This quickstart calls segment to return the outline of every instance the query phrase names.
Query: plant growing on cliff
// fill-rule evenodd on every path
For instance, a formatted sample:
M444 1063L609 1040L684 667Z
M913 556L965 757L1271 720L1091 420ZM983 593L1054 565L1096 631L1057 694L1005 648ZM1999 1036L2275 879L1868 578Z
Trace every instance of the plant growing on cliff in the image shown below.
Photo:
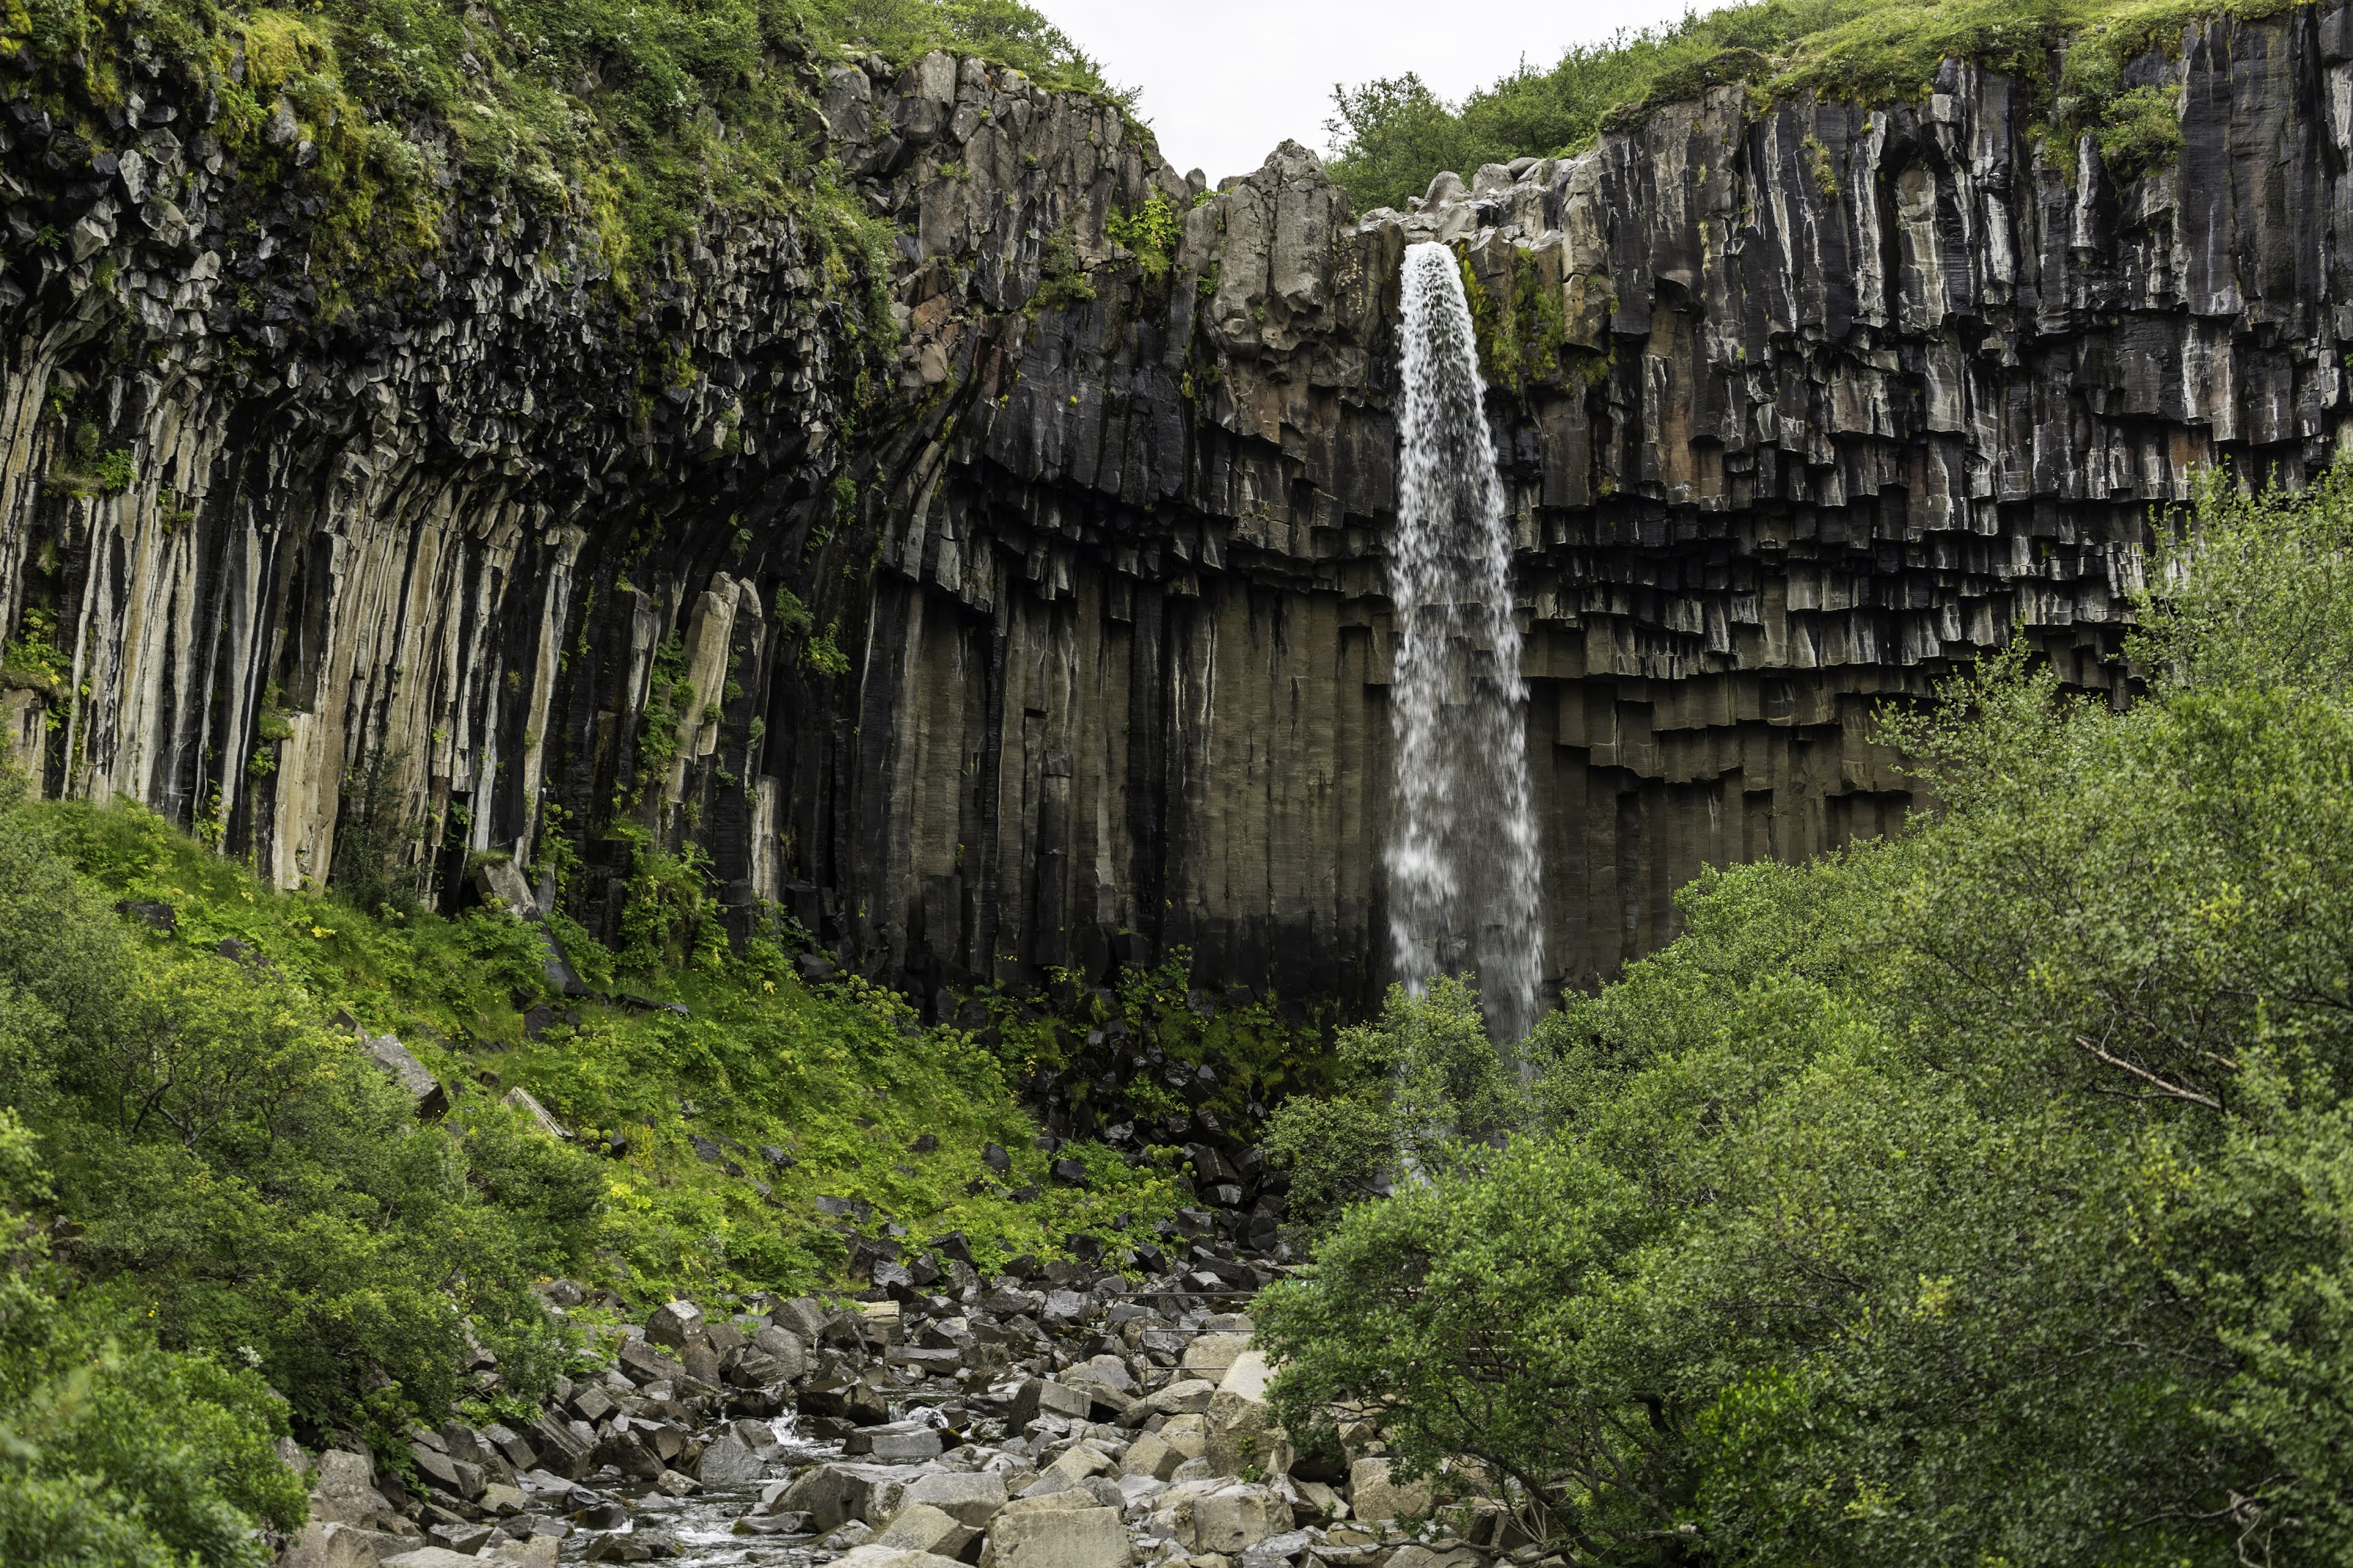
M820 676L837 678L847 675L851 668L850 660L837 642L838 626L829 623L824 630L808 638L800 655L803 667Z
M1082 268L1071 226L1067 222L1044 237L1039 255L1039 280L1025 309L1030 313L1071 309L1096 299L1096 290Z
M682 724L696 704L696 691L687 673L685 652L681 632L675 627L653 651L645 706L640 720L635 785L628 798L631 805L643 799L649 790L661 788L684 743Z
M416 872L406 865L421 837L399 789L399 776L406 752L380 747L346 773L341 787L331 884L356 908L394 920L417 913Z
M780 584L776 590L774 604L774 615L779 635L787 640L804 637L813 626L813 618L807 605L788 585Z
M1182 233L1182 218L1165 195L1157 194L1132 213L1113 212L1106 220L1107 237L1134 253L1145 278L1157 284L1167 276L1176 247Z
M100 430L95 423L86 419L75 424L61 442L44 485L50 494L80 498L117 494L128 488L135 477L135 461L130 448L103 448Z
M837 0L807 8L782 0L593 0L558 5L525 0L493 13L454 0L322 0L306 7L247 6L208 0L161 5L151 0L44 0L0 13L0 50L32 61L45 104L104 144L127 92L161 75L181 98L219 106L214 131L250 180L283 187L316 207L310 252L342 276L394 284L438 244L454 193L472 185L575 222L602 253L598 268L628 289L659 251L719 212L796 210L825 222L864 218L813 179L800 123L810 107L799 68L828 40L854 36L902 60L944 46L1023 67L1044 84L1117 99L1092 63L1032 9L1013 0ZM322 310L332 311L343 289L332 276L322 285Z
M698 846L689 843L674 857L639 841L634 847L616 962L622 971L653 972L689 967L716 968L723 963L727 940L716 919L706 872L708 860Z
M2103 110L2097 140L2109 177L2119 185L2174 163L2179 156L2183 143L2178 104L2179 94L2177 89L2150 87L2132 89L2113 99Z
M58 612L47 606L31 604L22 611L16 634L0 650L0 686L16 685L37 690L53 700L63 695L70 677L71 659L60 644Z
M1567 327L1557 288L1546 287L1533 259L1523 250L1506 247L1509 271L1507 289L1500 297L1486 288L1472 266L1467 247L1458 247L1458 263L1472 320L1481 368L1490 384L1522 392L1531 381L1550 381L1558 375Z

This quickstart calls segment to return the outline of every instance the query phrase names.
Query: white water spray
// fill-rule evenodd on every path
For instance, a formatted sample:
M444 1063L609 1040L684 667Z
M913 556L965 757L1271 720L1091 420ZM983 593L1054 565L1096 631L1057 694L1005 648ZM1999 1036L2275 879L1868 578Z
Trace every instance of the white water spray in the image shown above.
M1535 1023L1542 958L1537 859L1525 751L1525 689L1510 584L1511 542L1477 362L1473 324L1455 256L1446 246L1421 242L1405 251L1398 525L1389 555L1397 642L1391 714L1397 747L1396 820L1387 857L1393 954L1398 977L1417 993L1439 974L1475 970L1492 1037L1514 1046Z

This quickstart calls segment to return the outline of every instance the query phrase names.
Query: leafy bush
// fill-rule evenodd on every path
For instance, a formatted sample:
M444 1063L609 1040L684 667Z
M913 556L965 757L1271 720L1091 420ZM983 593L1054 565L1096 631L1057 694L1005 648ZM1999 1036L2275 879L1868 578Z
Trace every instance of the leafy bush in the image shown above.
M1173 1215L1181 1192L1167 1172L1085 1143L1040 1151L996 1058L959 1031L923 1029L903 999L853 982L813 992L771 942L732 952L715 929L700 870L656 860L676 946L635 954L628 986L678 1001L682 1013L551 996L535 931L501 913L370 915L332 895L274 892L141 807L26 803L0 800L0 1093L42 1137L73 1239L59 1254L78 1300L114 1321L151 1322L166 1347L256 1362L308 1426L385 1433L448 1408L467 1330L498 1353L504 1394L542 1386L571 1353L528 1289L543 1275L570 1273L641 1304L672 1295L836 1286L848 1244L810 1201L821 1193L874 1203L870 1230L965 1231L978 1260L1066 1254L1076 1233L1104 1239ZM441 1082L452 1104L439 1123L419 1123L403 1095L325 1019L339 1010L401 1037ZM620 962L560 911L550 918L583 973L609 985ZM524 1086L579 1136L562 1145L541 1136L499 1097ZM168 903L177 922L168 936L108 910L113 898ZM1053 1158L1077 1158L1091 1173L1085 1187L1045 1181ZM563 1021L527 1034L523 1008L569 1006ZM1002 1181L982 1156L991 1142L1012 1152Z
M1434 174L1444 169L1468 175L1481 164L1580 151L1596 140L1614 110L1694 95L1711 79L1747 79L1760 86L1775 73L1756 64L1846 17L1869 10L1887 26L1902 26L1899 9L1880 0L1765 0L1761 3L1686 14L1679 22L1640 31L1621 31L1605 43L1573 46L1548 70L1525 65L1451 107L1412 74L1335 89L1335 114L1327 123L1333 179L1347 188L1360 211L1380 205L1403 206L1421 195Z
M1285 1363L1274 1402L1287 1428L1313 1433L1339 1405L1377 1420L1406 1473L1432 1474L1443 1460L1478 1459L1496 1481L1511 1478L1555 1510L1570 1508L1572 1497L1609 1495L1660 1442L1646 1422L1623 1418L1649 1388L1643 1367L1620 1360L1624 1338L1597 1332L1659 1220L1625 1177L1568 1143L1515 1140L1477 1177L1449 1171L1386 1202L1364 1205L1318 1253L1313 1282L1272 1286L1253 1303L1259 1342ZM1607 1527L1588 1518L1581 1526L1588 1540L1603 1539ZM1625 1533L1630 1541L1644 1534L1645 1520Z
M2018 651L1954 683L1937 711L1886 717L1942 807L1910 836L1795 868L1757 865L1706 878L1684 893L1685 936L1537 1030L1539 1130L1504 1150L1434 1162L1430 1183L1348 1211L1306 1279L1261 1298L1261 1337L1293 1363L1275 1391L1287 1422L1313 1426L1353 1401L1377 1409L1410 1469L1463 1455L1522 1484L1532 1521L1590 1562L1649 1562L1662 1541L1716 1563L2338 1562L2353 1552L2352 1366L2344 1357L2353 1255L2353 487L2333 476L2299 497L2242 496L2215 477L2160 571L2134 647L2152 694L2126 710L2071 696Z
M1271 1103L1304 1106L1331 1089L1336 1066L1324 1027L1301 1005L1261 992L1226 993L1213 1003L1194 987L1191 951L1180 946L1156 966L1123 965L1107 987L1091 987L1081 971L1053 970L1049 999L1060 1003L1041 1010L989 986L967 999L988 1017L1005 1072L1018 1081L1048 1071L1068 1093L1073 1125L1106 1128L1134 1121L1145 1141L1187 1135L1198 1112L1233 1136L1250 1140Z
M1113 212L1106 222L1107 237L1134 253L1145 279L1156 283L1166 278L1174 253L1182 232L1182 218L1165 195L1156 195L1133 213Z
M69 1306L57 1299L60 1280L43 1230L32 1225L15 1236L0 1283L0 1561L108 1568L170 1568L189 1562L213 1568L259 1568L269 1560L259 1527L293 1531L308 1509L301 1483L279 1461L272 1444L287 1429L282 1402L247 1367L159 1350L144 1324L119 1322L89 1303ZM0 1107L0 1205L13 1216L45 1205L49 1196L32 1134L12 1109Z
M1377 1022L1340 1030L1335 1050L1342 1082L1329 1094L1288 1099L1271 1116L1264 1142L1274 1163L1292 1172L1291 1211L1311 1226L1363 1194L1384 1192L1397 1179L1415 1179L1477 1159L1485 1144L1524 1126L1529 1108L1519 1079L1494 1049L1468 977L1440 976L1424 997L1393 985Z
M1095 62L1039 11L1018 0L815 0L811 20L825 36L837 41L864 43L895 58L908 58L936 47L981 55L1026 70L1049 87L1088 91L1128 108L1134 93L1111 88Z

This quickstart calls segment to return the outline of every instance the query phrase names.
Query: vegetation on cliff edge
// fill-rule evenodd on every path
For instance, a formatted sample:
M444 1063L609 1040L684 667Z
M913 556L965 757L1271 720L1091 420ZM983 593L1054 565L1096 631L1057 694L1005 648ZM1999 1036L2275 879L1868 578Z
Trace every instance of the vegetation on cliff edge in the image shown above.
M186 103L217 103L213 132L256 192L279 185L316 208L322 262L377 265L434 246L452 190L470 187L521 199L596 229L608 267L628 273L715 211L826 198L828 182L810 145L816 60L869 48L900 61L937 47L976 53L1029 71L1044 84L1115 98L1092 61L1020 0L327 0L272 6L206 0L7 0L0 5L0 57L14 57L44 106L102 146L137 133L122 118L134 98L152 100L163 80Z
M1774 99L1806 94L1878 104L1925 96L1942 60L1957 57L2016 77L2029 87L2031 114L2071 169L2073 136L2090 131L2111 158L2129 144L2118 179L2168 162L2179 141L2153 122L2147 97L2124 93L2124 64L2147 48L2177 49L2181 27L2201 17L2265 18L2306 0L1761 0L1686 16L1676 23L1571 47L1548 68L1526 64L1450 105L1413 74L1335 88L1329 168L1361 210L1409 205L1441 169L1468 176L1481 165L1525 157L1564 156L1589 148L1603 131L1635 124L1651 107L1697 98L1708 87L1740 82Z

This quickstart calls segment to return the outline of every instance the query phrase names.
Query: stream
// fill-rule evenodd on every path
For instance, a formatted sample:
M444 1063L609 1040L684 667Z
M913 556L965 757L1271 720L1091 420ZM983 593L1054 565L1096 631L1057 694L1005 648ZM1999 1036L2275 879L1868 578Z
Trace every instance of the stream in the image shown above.
M690 1498L670 1498L648 1482L633 1480L614 1488L589 1482L622 1500L630 1510L630 1525L624 1531L609 1532L577 1527L562 1543L560 1561L566 1564L597 1562L591 1554L608 1532L627 1535L655 1531L678 1542L681 1551L656 1561L695 1568L733 1568L737 1565L759 1565L763 1568L806 1568L832 1560L838 1553L820 1548L818 1536L737 1533L737 1521L752 1513L765 1487L814 1464L843 1458L840 1443L811 1441L788 1433L789 1415L770 1420L782 1444L782 1451L770 1461L768 1480L710 1487Z

